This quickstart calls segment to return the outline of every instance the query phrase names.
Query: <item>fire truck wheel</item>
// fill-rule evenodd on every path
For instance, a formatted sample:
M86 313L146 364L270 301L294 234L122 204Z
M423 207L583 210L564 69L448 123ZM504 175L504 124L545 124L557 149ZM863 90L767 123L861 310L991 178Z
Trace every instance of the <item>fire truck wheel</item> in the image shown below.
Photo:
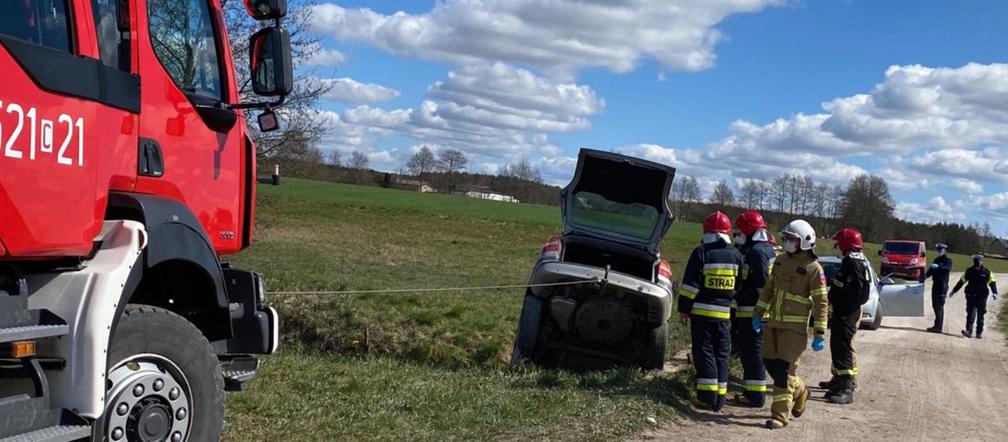
M224 406L223 380L220 371L219 362L208 341L194 325L179 315L161 308L142 305L128 305L120 319L112 337L109 352L109 367L107 379L106 408L101 427L102 439L106 441L217 441L223 426Z

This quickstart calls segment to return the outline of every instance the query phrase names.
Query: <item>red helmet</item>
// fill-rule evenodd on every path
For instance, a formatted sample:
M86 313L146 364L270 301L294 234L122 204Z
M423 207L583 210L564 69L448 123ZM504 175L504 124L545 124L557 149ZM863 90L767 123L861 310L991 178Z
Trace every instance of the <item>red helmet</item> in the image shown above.
M766 229L767 227L763 217L758 211L752 210L743 213L735 220L734 227L747 237L751 237L758 229Z
M731 223L728 217L720 211L716 211L710 214L705 220L703 224L704 233L716 233L729 234L731 230Z
M833 239L837 241L837 247L843 252L847 252L854 249L863 249L863 240L862 235L858 230L848 227L842 229L834 235Z

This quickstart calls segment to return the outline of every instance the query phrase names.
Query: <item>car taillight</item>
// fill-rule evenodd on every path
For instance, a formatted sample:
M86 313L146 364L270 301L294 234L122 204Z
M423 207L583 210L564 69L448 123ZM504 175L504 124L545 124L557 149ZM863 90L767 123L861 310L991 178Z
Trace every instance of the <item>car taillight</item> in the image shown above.
M543 246L541 251L540 260L559 260L562 245L560 236L551 236L546 241Z
M912 258L910 261L910 265L916 265L918 263L918 259L916 258Z
M671 267L669 263L664 260L660 260L657 267L657 284L671 291L672 289L672 278Z

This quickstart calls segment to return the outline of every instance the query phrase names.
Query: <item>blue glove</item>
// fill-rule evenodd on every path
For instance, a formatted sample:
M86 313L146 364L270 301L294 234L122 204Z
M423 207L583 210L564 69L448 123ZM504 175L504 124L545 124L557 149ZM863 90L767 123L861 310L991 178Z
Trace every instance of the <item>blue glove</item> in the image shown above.
M993 300L995 300L995 302L998 298L998 293L994 292L993 295Z
M752 326L753 330L757 333L761 333L762 323L762 319L760 316L754 315L752 318Z
M930 265L930 268L932 269L936 269L940 266L936 263L934 263Z
M822 351L825 347L825 342L823 338L824 337L816 336L813 340L811 346L813 350L813 351L817 352Z

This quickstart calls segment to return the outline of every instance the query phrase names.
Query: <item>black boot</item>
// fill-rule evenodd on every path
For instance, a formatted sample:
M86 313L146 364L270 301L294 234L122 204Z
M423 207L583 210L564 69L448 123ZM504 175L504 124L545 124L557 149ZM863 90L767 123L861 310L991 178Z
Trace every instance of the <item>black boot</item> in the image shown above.
M837 376L833 375L831 379L828 381L822 381L818 383L819 387L824 389L831 390L836 388L837 382Z
M849 404L853 403L853 385L852 378L848 376L844 376L839 380L840 387L835 394L827 397L828 402L835 404Z
M961 333L964 337L971 338L973 337L972 332L967 330L961 330Z

